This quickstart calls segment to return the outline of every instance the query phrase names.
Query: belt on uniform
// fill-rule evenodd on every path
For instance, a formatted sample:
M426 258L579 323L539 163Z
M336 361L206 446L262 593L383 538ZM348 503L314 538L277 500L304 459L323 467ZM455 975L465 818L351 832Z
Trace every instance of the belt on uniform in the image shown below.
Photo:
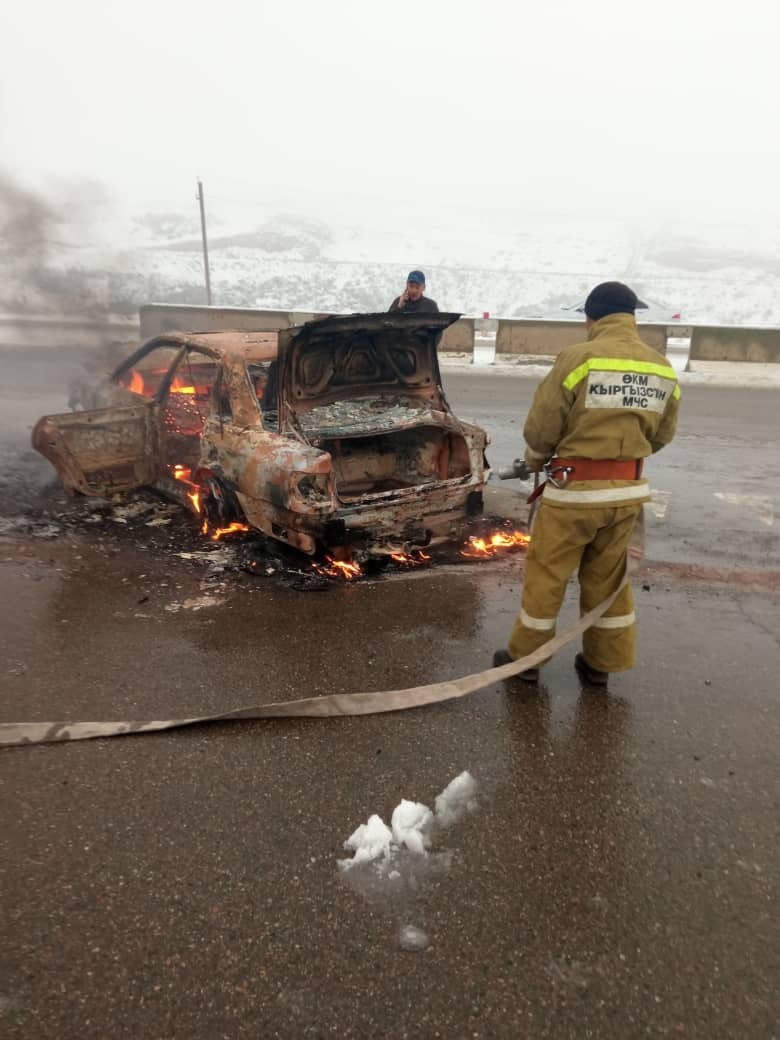
M569 481L620 480L637 480L641 478L643 466L643 459L627 460L601 460L582 458L570 459L555 457L545 466L546 481L537 485L528 498L528 503L532 503L542 494L547 481L558 488Z
M581 481L600 480L638 480L642 475L643 459L627 460L610 460L579 458L570 459L554 457L550 462L547 468L548 475L553 479L562 482L573 480Z

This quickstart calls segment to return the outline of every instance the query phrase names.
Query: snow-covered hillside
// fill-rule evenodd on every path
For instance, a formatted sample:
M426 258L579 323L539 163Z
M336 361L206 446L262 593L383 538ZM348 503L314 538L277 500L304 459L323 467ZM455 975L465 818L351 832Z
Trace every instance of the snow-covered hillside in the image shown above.
M647 226L577 218L508 215L504 225L493 216L488 224L461 214L428 216L419 234L402 214L336 224L306 215L253 212L230 213L210 214L211 273L214 304L309 310L356 311L385 310L414 266L426 270L429 294L446 310L507 316L560 315L581 301L592 284L608 278L622 278L653 303L658 315L681 313L682 321L780 326L780 298L774 289L780 268L780 235L770 227L752 231L740 226L681 227L677 224ZM202 254L197 216L159 211L127 218L98 233L95 228L66 228L28 263L18 250L0 250L0 307L14 311L110 311L129 314L146 302L204 302Z

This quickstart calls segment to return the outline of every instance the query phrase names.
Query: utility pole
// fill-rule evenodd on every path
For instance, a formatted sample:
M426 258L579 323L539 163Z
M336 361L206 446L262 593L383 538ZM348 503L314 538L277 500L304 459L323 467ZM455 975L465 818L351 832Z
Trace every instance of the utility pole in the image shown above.
M197 182L198 192L196 198L199 203L202 235L202 241L207 305L211 306L212 301L208 249L204 195L202 181L198 177Z

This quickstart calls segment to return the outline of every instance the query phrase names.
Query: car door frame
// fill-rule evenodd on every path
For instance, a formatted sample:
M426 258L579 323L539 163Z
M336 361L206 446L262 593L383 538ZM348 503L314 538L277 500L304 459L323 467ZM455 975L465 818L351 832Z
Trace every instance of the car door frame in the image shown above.
M32 434L33 447L51 461L67 492L99 497L124 492L155 483L163 474L165 463L162 457L162 432L160 426L162 403L167 397L176 372L189 347L179 341L170 342L163 336L142 345L118 366L111 375L110 381L115 384L143 358L156 349L167 346L178 348L153 398L136 403L44 416L37 422ZM134 466L133 478L110 479L120 464L116 459L108 458L99 466L85 467L67 436L67 430L79 429L85 441L99 441L101 431L107 430L113 423L126 423L135 419L142 423L144 450L137 458L123 459L122 466ZM94 450L98 454L100 446L96 442Z

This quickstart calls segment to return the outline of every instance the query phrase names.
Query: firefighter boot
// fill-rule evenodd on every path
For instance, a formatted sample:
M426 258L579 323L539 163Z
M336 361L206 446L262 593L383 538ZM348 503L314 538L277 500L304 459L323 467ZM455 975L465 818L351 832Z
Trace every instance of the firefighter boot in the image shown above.
M493 658L493 667L497 667L508 664L515 661L506 649L500 649L495 652ZM534 684L538 683L539 675L539 668L530 668L514 677L528 684Z
M575 657L575 668L583 685L587 687L599 687L603 688L607 686L609 676L608 672L601 671L590 666L585 659L582 653L577 653Z

